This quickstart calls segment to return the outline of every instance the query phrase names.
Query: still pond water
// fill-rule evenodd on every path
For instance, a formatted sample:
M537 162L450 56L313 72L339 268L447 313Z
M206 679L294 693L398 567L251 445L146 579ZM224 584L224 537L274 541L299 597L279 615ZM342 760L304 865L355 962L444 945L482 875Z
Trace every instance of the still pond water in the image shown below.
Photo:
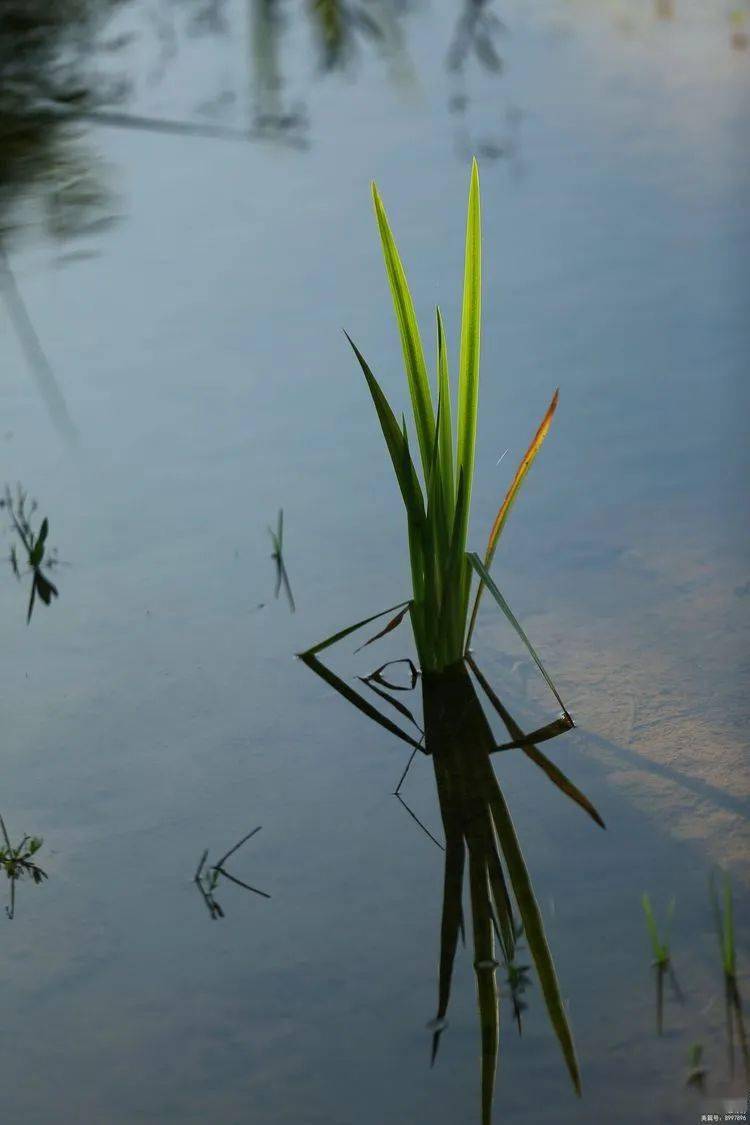
M14 920L3 919L3 1120L21 1125L248 1122L264 1125L443 1125L480 1121L480 1035L470 938L458 951L447 1027L432 1069L444 856L413 816L443 842L433 769L419 754L395 799L410 749L351 708L292 655L327 635L409 596L402 511L370 402L339 328L350 330L394 401L406 404L400 355L370 205L369 180L379 181L425 325L438 300L456 345L465 199L471 153L481 161L485 242L483 367L472 539L477 550L552 390L562 388L555 424L509 523L494 573L562 691L578 726L543 749L591 798L608 824L603 833L518 752L494 758L545 921L580 1062L584 1097L576 1098L533 977L519 1037L502 971L500 1057L493 1120L524 1123L698 1122L705 1103L686 1082L691 1044L702 1043L708 1099L746 1093L740 1057L730 1077L721 971L707 885L715 867L732 872L740 979L748 962L747 707L750 589L746 516L750 223L750 51L743 49L743 18L699 4L548 3L462 10L448 0L321 7L268 0L174 3L106 4L81 48L88 96L74 130L46 121L38 154L14 149L3 177L4 302L1 308L0 482L22 482L49 518L60 598L25 621L28 586L1 575L4 770L0 809L11 836L41 834L45 884L18 883ZM488 599L476 630L476 657L513 716L530 731L556 712L515 637ZM657 1037L652 956L640 900L647 890L661 920L676 898L670 943L683 1001L665 989L664 1034ZM258 824L263 828L226 862L232 875L270 894L269 900L222 879L214 893L226 916L213 920L192 877L205 848L212 862ZM330 659L348 683L384 661L412 655L406 626L353 659L350 637ZM284 507L284 554L297 612L275 586L268 529Z

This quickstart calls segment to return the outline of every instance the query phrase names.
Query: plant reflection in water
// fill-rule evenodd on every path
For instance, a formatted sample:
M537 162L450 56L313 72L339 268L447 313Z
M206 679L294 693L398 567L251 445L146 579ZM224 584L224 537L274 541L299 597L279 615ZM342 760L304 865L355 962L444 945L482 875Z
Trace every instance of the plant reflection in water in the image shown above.
M221 877L242 888L267 899L271 897L268 893L248 884L226 871L223 865L229 857L236 853L243 845L261 830L260 825L242 838L221 857L216 864L206 866L208 857L208 849L204 850L194 876L194 881L200 892L212 920L225 917L224 911L214 896Z
M12 570L19 582L25 574L31 573L30 594L27 611L27 625L30 621L37 595L45 605L49 606L53 597L59 597L57 588L44 573L60 565L56 550L46 548L49 525L47 518L43 519L38 532L34 531L31 522L38 505L34 499L27 505L27 495L19 484L15 499L7 485L4 495L0 500L0 509L6 509L10 518L12 530L20 541L26 560L27 569L23 573L15 543L11 547L8 559Z
M528 954L533 964L550 1021L575 1090L580 1094L581 1080L571 1030L536 897L508 806L492 765L490 754L517 749L530 759L560 791L576 803L602 828L603 821L587 797L535 744L573 727L568 712L531 734L525 733L497 696L471 654L439 673L419 673L410 660L402 661L411 681L404 685L385 675L388 663L359 681L414 725L420 738L412 735L371 704L368 699L320 661L318 654L376 618L372 618L342 631L299 656L307 666L361 712L412 747L412 756L395 792L398 796L407 772L418 751L432 758L445 842L441 844L406 805L409 813L445 854L436 1018L428 1025L433 1029L432 1058L434 1062L446 1022L459 935L464 933L463 890L467 867L481 1041L481 1122L486 1125L491 1121L499 1047L499 994L497 971L502 967L515 1021L520 1034L531 965L523 963ZM476 689L480 688L508 730L508 741L497 744ZM421 679L423 731L412 711L391 692L412 690ZM396 605L383 617L403 608ZM527 951L521 954L522 938Z

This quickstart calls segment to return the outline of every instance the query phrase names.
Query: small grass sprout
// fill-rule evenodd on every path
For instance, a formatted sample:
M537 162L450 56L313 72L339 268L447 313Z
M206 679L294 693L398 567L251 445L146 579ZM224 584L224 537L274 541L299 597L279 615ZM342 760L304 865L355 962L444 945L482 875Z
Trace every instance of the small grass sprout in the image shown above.
M704 1094L707 1074L707 1069L703 1064L703 1045L697 1041L690 1046L688 1054L688 1068L686 1080L686 1086L693 1088Z
M466 549L474 471L479 391L481 315L481 216L478 166L474 159L470 179L465 248L462 316L454 426L446 333L440 310L436 309L436 405L434 399L413 302L400 257L377 186L372 186L374 208L401 341L416 440L416 457L412 453L405 415L398 420L359 348L347 334L370 391L405 506L413 591L409 611L422 672L439 672L462 659L469 646L481 595L486 584L541 668L527 638L487 577L499 540L522 483L547 434L557 405L557 391L518 469L493 524L483 562ZM472 578L475 571L480 579L469 621Z
M671 899L667 909L667 916L663 940L660 936L652 906L648 894L644 892L642 899L642 904L654 956L654 967L666 969L670 962L669 934L675 906L675 898Z
M737 979L733 897L731 879L728 873L721 873L721 893L717 887L718 876L713 873L710 883L711 899L720 951L724 980L728 1051L731 1074L734 1075L734 1057L735 1029L739 1043L744 1065L746 1077L750 1080L750 1057L744 1021L742 1002Z
M4 870L7 877L10 881L10 902L6 909L6 913L9 919L13 919L15 910L15 883L27 875L38 885L48 876L33 859L44 844L41 837L24 835L19 844L14 847L11 842L3 819L0 815L0 829L2 833L2 843L0 843L0 869Z
M672 969L669 939L669 934L675 906L675 898L671 899L667 908L666 922L663 937L660 936L654 912L648 894L644 892L642 898L642 905L654 957L652 964L656 975L656 1020L657 1032L660 1036L663 1031L663 1012L664 978L669 972L675 993L679 998L680 994Z

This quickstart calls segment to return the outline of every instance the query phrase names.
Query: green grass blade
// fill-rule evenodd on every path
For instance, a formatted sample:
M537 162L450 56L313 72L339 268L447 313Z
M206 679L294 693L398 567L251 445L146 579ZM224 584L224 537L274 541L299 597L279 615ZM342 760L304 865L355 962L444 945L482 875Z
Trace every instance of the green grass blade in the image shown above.
M439 445L439 432L443 407L442 388L438 400L437 422L429 473L427 512L427 522L430 535L430 544L436 576L436 590L439 598L449 544L450 526L445 519L444 496L444 487L440 460L441 452Z
M467 499L463 520L461 542L465 547L473 476L478 400L480 348L481 301L481 217L478 167L475 159L472 166L467 219L461 337L459 367L457 441L457 469L463 470Z
M441 313L439 307L436 311L437 335L438 400L439 406L437 428L438 432L440 473L443 490L443 502L446 522L449 527L454 514L455 496L455 489L453 458L453 441L450 385L446 337Z
M669 945L671 929L676 903L674 895L670 900L667 908L664 933L664 945L665 951L669 952Z
M660 939L654 913L648 894L644 892L642 898L642 904L655 961L659 963L663 962L665 955L665 950Z
M351 625L339 631L301 653L297 654L300 658L307 656L313 656L345 638L352 633L378 619L399 610L403 607L409 607L412 602L408 600L388 608Z
M406 490L405 499L407 510L410 561L414 596L410 612L416 644L423 667L430 666L434 656L434 627L435 615L433 611L434 585L434 557L429 529L422 505L422 494L410 454L406 422L404 417L402 421L403 475Z
M461 615L460 586L462 576L464 555L461 539L461 532L467 499L463 470L459 470L459 475L455 510L446 566L438 629L440 635L452 651L460 651L460 642L463 631L463 619Z
M526 647L566 716L568 713L562 699L545 669L537 653L484 565L476 553L471 553L466 556L481 580L486 586Z
M345 331L346 337L352 348L363 372L375 406L409 518L418 522L424 519L424 504L420 484L405 442L403 433L386 398L363 356L353 341Z
M431 394L422 344L413 303L405 274L381 198L373 182L372 194L386 268L401 338L405 366L412 404L423 469L426 480L434 433L435 423Z
M378 640L399 626L410 607L410 603L407 603L385 626L356 649L354 654L356 654L366 647Z
M527 943L535 965L550 1020L561 1047L576 1092L580 1095L581 1089L580 1074L571 1032L563 1004L553 960L547 942L542 919L508 808L488 759L487 763L489 800L496 832L505 860L510 880L523 925Z

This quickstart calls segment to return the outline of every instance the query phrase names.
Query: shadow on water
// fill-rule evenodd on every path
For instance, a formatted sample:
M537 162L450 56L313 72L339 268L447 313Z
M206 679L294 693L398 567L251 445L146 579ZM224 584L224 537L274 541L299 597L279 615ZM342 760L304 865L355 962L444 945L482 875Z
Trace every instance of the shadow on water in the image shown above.
M487 1125L491 1119L499 1052L500 998L498 971L502 970L519 1035L528 992L530 966L522 963L522 941L532 961L552 1028L556 1036L574 1089L580 1094L581 1080L571 1029L534 889L506 800L492 764L492 753L518 749L545 773L557 788L576 803L602 828L605 824L590 801L533 743L554 737L574 725L567 714L530 735L525 733L497 696L471 655L440 673L419 673L410 660L392 661L359 680L412 724L421 736L416 739L320 661L318 654L376 618L371 618L339 633L299 656L307 666L359 710L414 749L395 793L410 815L444 853L444 873L436 1017L429 1025L433 1032L431 1059L434 1064L447 1019L455 961L460 937L464 935L464 886L467 870L481 1043L481 1121ZM401 799L399 790L418 750L432 759L444 838L442 845ZM481 691L504 723L510 740L498 744L477 691ZM413 690L421 679L423 729L408 706L391 693ZM385 612L401 611L371 642L395 628L405 615L404 606L396 606ZM393 665L404 665L408 678L402 683L384 672Z

